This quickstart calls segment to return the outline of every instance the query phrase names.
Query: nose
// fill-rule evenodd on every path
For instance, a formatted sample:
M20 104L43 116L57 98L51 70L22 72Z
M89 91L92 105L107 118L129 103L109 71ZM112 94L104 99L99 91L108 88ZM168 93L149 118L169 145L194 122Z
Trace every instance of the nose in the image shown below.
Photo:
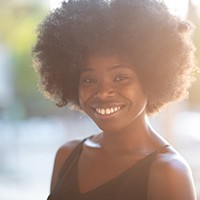
M94 94L95 98L97 98L103 100L114 97L116 93L114 89L110 84L106 83L99 83L96 90L95 95Z

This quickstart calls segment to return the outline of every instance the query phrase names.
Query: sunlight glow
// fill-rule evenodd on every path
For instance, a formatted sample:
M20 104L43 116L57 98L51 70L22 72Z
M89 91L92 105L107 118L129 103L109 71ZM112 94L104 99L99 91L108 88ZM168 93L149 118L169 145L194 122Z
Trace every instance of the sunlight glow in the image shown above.
M164 1L169 8L172 13L174 14L182 17L185 18L187 17L188 5L189 4L188 0L164 0Z
M49 0L50 4L50 9L52 10L57 8L61 6L61 2L64 0Z
M182 17L185 18L187 17L187 13L188 9L189 0L163 0L169 8L172 13L174 14ZM61 2L64 0L49 0L49 5L51 10L55 9L56 8L61 6ZM192 0L192 2L196 7L197 5L197 7L200 13L200 1L198 0Z

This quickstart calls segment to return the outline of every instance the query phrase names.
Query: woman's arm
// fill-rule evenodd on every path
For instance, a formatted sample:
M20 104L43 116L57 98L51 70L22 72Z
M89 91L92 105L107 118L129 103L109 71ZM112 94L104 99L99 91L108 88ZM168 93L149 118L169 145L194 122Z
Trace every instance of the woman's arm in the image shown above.
M196 200L196 192L195 192L193 180L191 171L189 167L183 158L177 153L173 150L171 152L171 149L169 153L161 154L158 155L150 171L148 186L148 200Z

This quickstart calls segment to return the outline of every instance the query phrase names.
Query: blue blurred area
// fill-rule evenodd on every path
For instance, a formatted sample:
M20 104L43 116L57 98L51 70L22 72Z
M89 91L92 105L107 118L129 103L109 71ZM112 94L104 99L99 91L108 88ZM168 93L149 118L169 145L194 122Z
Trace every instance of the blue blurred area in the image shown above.
M9 121L7 120L0 120L0 131L1 129L0 138L0 192L0 199L3 200L39 200L46 199L49 191L50 182L54 158L56 152L59 147L67 141L76 138L82 138L93 134L98 131L97 127L85 116L77 114L75 117L64 117L60 118L56 117L36 118L31 118L24 120Z

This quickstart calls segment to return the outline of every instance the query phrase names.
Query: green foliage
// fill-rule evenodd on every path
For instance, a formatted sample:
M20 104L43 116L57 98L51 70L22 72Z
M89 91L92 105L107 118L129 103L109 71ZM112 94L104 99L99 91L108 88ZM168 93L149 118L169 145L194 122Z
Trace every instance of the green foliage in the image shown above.
M42 96L39 92L37 86L37 78L32 66L31 48L34 43L36 35L35 32L38 24L46 14L48 10L38 3L30 4L26 5L12 2L13 3L6 3L4 0L3 5L0 9L0 42L2 41L8 47L12 53L13 61L13 70L15 75L14 80L15 94L17 97L16 102L18 102L25 108L23 108L26 112L31 114L31 110L35 109L36 105L43 104L42 100ZM38 108L38 114L41 109L42 108Z

